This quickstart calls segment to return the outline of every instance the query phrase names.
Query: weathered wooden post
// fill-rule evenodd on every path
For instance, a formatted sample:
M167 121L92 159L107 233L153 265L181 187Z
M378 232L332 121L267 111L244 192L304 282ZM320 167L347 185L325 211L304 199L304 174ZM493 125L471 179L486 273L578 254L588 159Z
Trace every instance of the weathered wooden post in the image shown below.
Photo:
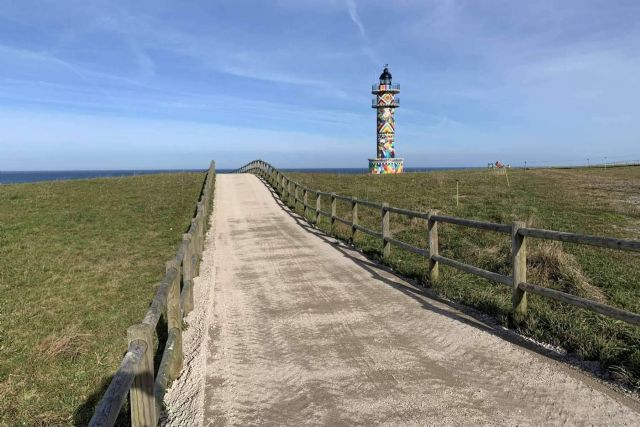
M204 220L203 216L201 203L199 202L197 206L197 212L196 216L197 220L197 233L199 237L198 244L199 242L199 246L198 250L200 255L202 255L203 249L203 226Z
M155 377L154 379L153 331L150 325L146 324L131 325L127 330L127 334L129 345L136 341L142 341L146 346L146 350L135 370L135 377L130 392L130 399L131 423L132 427L155 427L157 422L156 406L154 389Z
M198 261L201 259L202 249L202 236L200 232L201 226L200 210L198 208L195 218L195 236L197 236L196 243L197 241L197 245Z
M303 188L303 216L306 220L307 207L308 203L308 192L306 188L307 187Z
M387 239L391 237L390 234L390 230L389 217L390 213L388 209L389 206L388 203L383 203L381 208L382 230L383 254L383 258L387 259L390 255L391 247L391 243Z
M357 233L358 217L358 202L356 197L352 197L351 202L352 223L351 230L351 239L352 243L355 243L356 233Z
M331 233L334 237L336 234L336 218L335 220L336 214L336 193L331 193Z
M287 189L286 184L286 179L283 175L282 180L282 199L281 197L282 202L286 205L287 192L286 189Z
M182 333L182 315L180 301L180 266L174 259L166 263L166 272L169 273L171 269L176 269L176 275L170 286L167 298L167 318L168 334L175 333L175 343L174 354L170 368L170 376L172 380L177 378L182 367L183 359L181 331Z
M513 281L513 285L512 304L514 319L521 320L526 316L527 308L527 294L517 286L521 283L526 282L526 237L518 233L518 229L526 227L526 223L519 221L515 221L512 227L512 259Z
M193 293L193 278L194 276L191 262L193 249L192 248L192 244L191 235L186 232L183 236L184 249L182 264L182 274L184 287L187 287L187 292L183 308L185 314L188 314L194 308Z
M297 207L299 196L299 187L297 183L294 183L294 196L293 209L294 211L298 208Z
M428 266L429 276L429 280L433 283L437 281L439 276L439 263L432 257L439 255L438 242L438 234L437 221L431 217L436 214L435 210L434 212L429 212L427 224L428 232L429 260Z
M199 242L200 238L198 235L198 231L197 216L194 218L192 218L191 223L191 230L193 231L192 235L193 251L193 255L195 255L196 260L198 260L200 255L200 251L199 250L200 244ZM194 275L195 273L196 269L195 271L194 269Z
M315 219L315 223L317 226L320 222L321 214L320 215L321 207L321 194L318 193L320 192L316 192L316 200Z
M197 209L200 216L199 220L199 224L200 228L199 231L201 238L200 245L201 243L200 252L201 254L204 248L204 239L206 228L206 215L205 217L203 203L202 201L198 202Z

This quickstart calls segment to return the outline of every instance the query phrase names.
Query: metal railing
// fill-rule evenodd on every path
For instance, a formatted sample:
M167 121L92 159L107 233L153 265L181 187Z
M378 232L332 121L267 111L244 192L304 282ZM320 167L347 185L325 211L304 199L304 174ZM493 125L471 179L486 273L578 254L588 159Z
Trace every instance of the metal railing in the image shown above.
M384 85L377 84L373 84L372 87L372 92L383 92L388 91L399 92L400 90L400 85L398 84Z

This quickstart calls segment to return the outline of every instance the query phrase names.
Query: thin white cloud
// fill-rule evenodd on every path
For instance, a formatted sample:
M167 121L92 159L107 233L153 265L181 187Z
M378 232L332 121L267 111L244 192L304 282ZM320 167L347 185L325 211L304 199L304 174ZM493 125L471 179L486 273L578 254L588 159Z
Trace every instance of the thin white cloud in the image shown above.
M152 16L142 15L118 14L112 17L102 18L94 23L95 28L117 35L130 46L135 55L135 60L140 70L141 78L155 74L155 64L145 52L146 49L162 49L197 61L212 70L234 76L257 80L325 90L330 89L332 95L347 99L347 94L335 86L335 82L329 82L309 77L286 65L300 62L300 52L280 52L280 56L274 56L272 52L265 52L261 49L237 45L228 39L209 37L204 38L198 35L175 29Z
M104 98L102 89L97 89L92 85L65 84L31 80L9 79L0 77L0 101L12 101L23 102L58 108L67 108L88 109L96 111L112 111L127 114L154 116L167 114L173 117L186 117L193 116L200 117L200 121L211 122L212 117L220 118L221 111L230 112L229 116L238 115L256 120L256 127L260 127L259 123L273 123L288 120L299 125L304 124L316 124L345 126L362 119L363 115L352 112L291 104L283 102L265 101L231 95L198 93L168 89L157 89L150 87L137 87L135 92L130 91L130 87L110 87L109 98ZM228 120L222 119L221 124Z
M363 39L367 40L367 34L358 14L355 2L354 0L347 0L347 4L350 18L355 25L358 29Z
M371 59L375 63L379 65L380 61L375 52L372 48L366 31L359 16L355 2L355 0L346 0L349 16L351 20L357 28L363 43L362 50L365 55Z

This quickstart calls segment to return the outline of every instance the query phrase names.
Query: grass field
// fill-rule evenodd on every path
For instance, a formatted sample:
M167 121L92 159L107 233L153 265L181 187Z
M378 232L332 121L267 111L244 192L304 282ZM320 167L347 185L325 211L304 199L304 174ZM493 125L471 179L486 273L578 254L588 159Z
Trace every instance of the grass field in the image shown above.
M200 172L29 184L0 185L0 425L85 425L93 412L93 407L103 387L117 368L126 347L126 327L141 321L153 296L156 284L164 275L165 263L174 253L190 222L204 178Z
M468 170L406 174L398 176L341 175L290 173L290 177L312 188L379 202L387 202L392 206L423 211L436 209L445 214L471 219L508 223L519 220L540 228L598 235L640 239L640 167L512 170L506 178L486 170ZM579 309L529 294L529 315L525 322L515 326L509 317L511 292L507 287L443 266L439 283L427 283L425 259L394 247L388 264L401 273L419 279L442 295L493 315L504 325L508 325L537 340L561 347L585 360L599 362L612 377L636 389L640 388L640 329ZM530 239L528 254L528 281L568 292L640 313L640 254L555 242ZM510 275L510 236L446 224L439 224L441 255L463 261L494 272ZM390 220L393 237L423 248L427 246L425 220L407 219L392 212ZM359 223L375 230L381 230L379 210L359 206ZM372 257L381 259L380 241L361 235L355 243ZM338 201L337 215L350 220L349 203ZM337 234L346 239L350 234L349 229L340 223ZM456 206L456 179L460 186L460 204ZM328 230L330 221L324 218L321 227ZM323 209L328 210L328 199L323 199Z

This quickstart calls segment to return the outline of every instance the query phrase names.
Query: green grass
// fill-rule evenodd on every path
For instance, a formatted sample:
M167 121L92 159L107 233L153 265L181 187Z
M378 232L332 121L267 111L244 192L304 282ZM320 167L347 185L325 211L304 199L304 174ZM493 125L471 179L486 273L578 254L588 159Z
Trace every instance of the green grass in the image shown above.
M153 296L157 283L164 275L165 263L174 253L190 222L204 178L202 173L183 173L0 186L0 425L85 425L104 387L118 367L126 347L126 327L141 321Z
M640 239L640 167L615 167L617 168L511 170L507 178L485 170L477 170L412 173L397 176L343 175L292 173L289 177L313 188L380 202L387 202L392 206L422 211L436 209L446 215L503 223L521 220L534 227L596 235ZM439 283L427 283L425 259L394 247L390 259L385 262L402 274L419 279L442 295L495 316L502 324L516 328L534 339L562 347L585 360L600 362L614 377L637 389L640 385L640 329L579 309L529 294L529 317L523 322L515 325L509 315L511 292L507 287L443 266ZM640 254L592 247L529 239L528 260L528 281L604 302L640 314ZM439 224L441 255L472 264L482 268L507 275L511 274L509 236L447 224ZM425 221L408 219L391 213L391 231L396 238L423 248L427 246ZM363 225L376 230L381 230L379 210L359 206L359 221ZM361 235L355 242L372 258L381 259L380 241ZM350 220L349 203L338 201L337 215ZM348 238L351 232L340 223L337 230L340 237ZM456 179L460 181L460 205L455 206ZM328 231L328 220L324 218L321 227ZM323 199L323 209L328 210L328 200Z

